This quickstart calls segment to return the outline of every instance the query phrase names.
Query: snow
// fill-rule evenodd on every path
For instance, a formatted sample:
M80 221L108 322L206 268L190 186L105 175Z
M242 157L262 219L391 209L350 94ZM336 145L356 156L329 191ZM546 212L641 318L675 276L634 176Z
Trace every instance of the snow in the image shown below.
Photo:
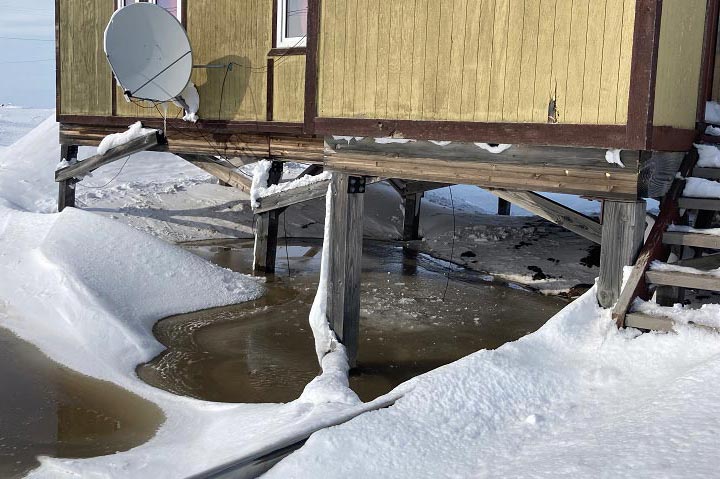
M705 131L705 134L713 136L720 136L720 128L715 126L710 125L709 127L708 125Z
M196 87L191 80L180 95L186 104L187 108L184 115L183 120L187 122L195 123L199 120L197 113L199 111L200 101L199 93Z
M106 153L112 149L127 143L132 140L146 135L158 130L153 129L143 128L142 123L138 121L128 127L127 131L120 133L111 134L103 139L97 149L97 153L101 155Z
M707 101L706 106L705 121L709 123L716 124L720 124L720 103L713 101Z
M668 231L673 232L681 232L699 234L703 234L715 236L720 236L720 228L716 228L698 229L688 226L678 225L671 225L668 227Z
M265 196L263 193L267 190L267 185L269 177L269 173L272 163L271 161L263 160L257 163L253 171L253 179L251 189L251 203L254 208L259 207L261 198Z
M452 143L451 141L444 141L430 140L430 142L438 146L444 147Z
M475 145L482 149L494 154L498 154L502 153L506 151L512 147L512 145L508 144L491 145L487 143L475 143Z
M705 304L699 309L695 309L681 304L677 304L672 307L664 307L652 302L646 302L638 300L634 306L633 310L657 317L670 317L677 323L687 324L692 323L716 328L720 328L720 304Z
M634 330L617 331L608 311L598 308L594 289L550 320L540 331L493 351L483 351L414 379L395 390L405 394L393 407L365 414L345 424L314 434L304 447L277 465L265 478L323 477L327 479L353 477L437 478L482 477L569 477L655 478L714 477L719 466L715 446L720 419L714 412L720 399L717 380L720 375L720 341L717 335L690 328L680 328L677 334L639 334Z
M715 277L720 278L720 268L711 270L700 270L695 268L689 267L685 267L673 264L670 264L658 261L653 261L651 264L650 269L654 271L679 272L681 273L701 275L707 275Z
M720 168L720 150L716 146L705 144L695 144L695 147L699 153L699 157L697 165L699 167Z
M686 178L686 184L684 190L683 195L687 197L700 198L712 198L710 199L720 198L720 183L702 178L693 178Z
M376 138L374 139L375 143L380 144L404 144L412 142L414 142L417 140L401 138L385 137L381 137L383 138Z
M611 149L606 151L605 160L610 164L614 164L618 165L623 168L625 168L625 166L621 159L621 149Z

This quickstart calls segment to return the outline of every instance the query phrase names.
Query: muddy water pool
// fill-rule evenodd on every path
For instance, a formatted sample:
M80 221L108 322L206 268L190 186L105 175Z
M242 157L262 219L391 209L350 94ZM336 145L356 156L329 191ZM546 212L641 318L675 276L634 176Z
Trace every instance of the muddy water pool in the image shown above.
M0 478L20 477L39 465L36 456L48 456L66 458L82 458L100 456L130 449L151 439L164 420L163 412L153 404L115 385L76 373L50 360L34 346L20 339L7 330L0 328Z
M459 269L425 255L412 253L392 244L366 241L363 254L361 327L358 366L351 376L351 387L366 401L385 393L404 381L482 349L496 348L536 330L568 302L494 281L488 276ZM169 349L149 363L138 367L138 375L148 383L175 393L213 401L230 402L288 402L298 397L307 383L319 373L308 316L316 290L320 264L320 248L311 244L278 249L278 272L267 280L268 294L257 302L172 317L159 322L154 329L155 336ZM190 250L220 265L245 273L251 271L252 249L246 242L219 246L187 246Z

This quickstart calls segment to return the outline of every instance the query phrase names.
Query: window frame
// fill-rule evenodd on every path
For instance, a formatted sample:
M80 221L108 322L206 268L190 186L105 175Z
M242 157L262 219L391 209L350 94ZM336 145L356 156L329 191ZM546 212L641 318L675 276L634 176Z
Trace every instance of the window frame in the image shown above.
M287 10L288 0L275 0L276 24L276 35L274 48L279 49L295 49L306 48L307 44L307 35L300 37L288 37L285 35L287 23Z
M177 13L178 14L174 15L181 24L183 23L182 13L184 12L182 7L185 0L177 0ZM134 0L133 3L146 3L157 4L157 0ZM123 8L128 0L117 0L116 5L117 9Z

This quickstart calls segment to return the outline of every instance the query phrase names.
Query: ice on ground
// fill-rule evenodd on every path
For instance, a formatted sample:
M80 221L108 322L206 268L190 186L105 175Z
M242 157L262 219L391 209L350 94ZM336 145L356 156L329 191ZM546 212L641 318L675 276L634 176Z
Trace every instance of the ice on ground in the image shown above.
M413 142L417 141L413 139L398 138L388 137L382 137L380 138L374 138L375 143L380 144L404 144L412 142Z
M134 139L144 136L156 131L155 129L143 128L142 123L140 122L136 122L128 127L126 132L110 134L103 139L97 149L97 153L101 155L106 153L112 149L127 143Z
M720 149L713 145L703 144L695 144L695 148L697 149L699 156L697 164L698 167L720 168Z
M708 198L713 199L720 198L720 183L708 179L691 177L686 179L686 184L684 189L683 196L697 198Z
M265 478L321 477L325 478L368 477L421 478L492 477L562 477L665 478L714 477L720 462L715 451L720 419L714 412L720 400L720 336L685 327L676 334L639 334L634 330L617 331L608 311L598 308L594 289L562 311L537 332L493 351L482 351L410 381L398 389L413 387L393 407L360 416L349 423L314 434L304 447L277 465Z

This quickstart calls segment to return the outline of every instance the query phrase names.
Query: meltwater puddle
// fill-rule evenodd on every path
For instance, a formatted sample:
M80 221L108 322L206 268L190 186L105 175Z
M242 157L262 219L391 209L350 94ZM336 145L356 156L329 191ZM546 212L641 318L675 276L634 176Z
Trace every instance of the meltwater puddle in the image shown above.
M39 464L36 456L49 456L63 458L84 458L105 455L128 450L151 439L164 420L163 412L155 405L111 383L84 376L54 362L35 347L17 337L6 329L0 328L0 478L21 477Z
M487 276L454 267L445 302L442 298L446 285L446 265L428 256L408 253L393 244L366 241L363 254L361 327L358 367L351 375L351 386L365 402L374 399L410 378L459 359L481 349L494 348L534 331L568 303L563 300L545 296L495 283ZM179 394L212 401L245 403L286 402L296 399L309 381L319 373L308 316L316 291L320 265L320 248L311 243L301 246L278 249L278 273L267 281L268 294L256 302L171 317L159 322L154 329L155 336L169 349L152 361L138 367L138 375L151 385ZM239 242L222 246L188 247L194 252L222 266L246 273L252 270L252 244Z

